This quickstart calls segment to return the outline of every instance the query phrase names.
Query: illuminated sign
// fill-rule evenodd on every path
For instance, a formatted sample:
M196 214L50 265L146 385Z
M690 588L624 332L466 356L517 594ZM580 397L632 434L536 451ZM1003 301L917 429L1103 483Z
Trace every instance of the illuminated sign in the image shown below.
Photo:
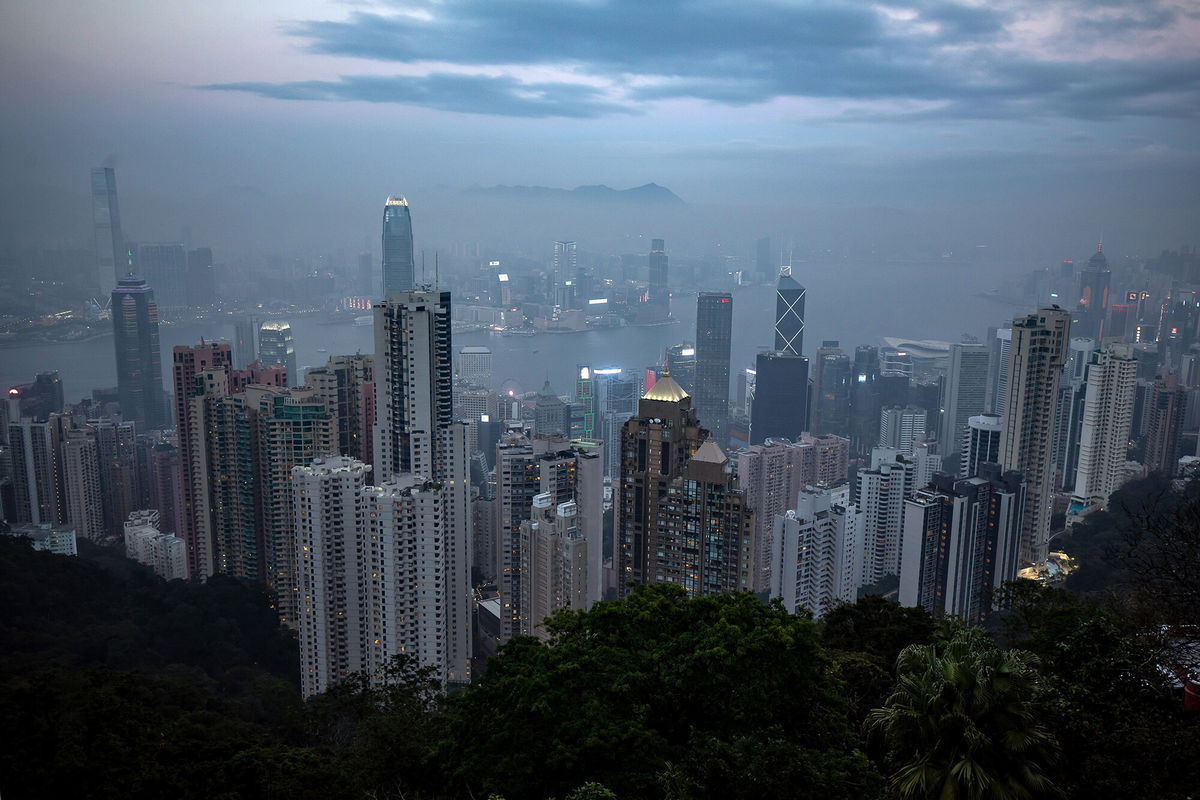
M508 274L504 273L499 273L497 277L498 277L498 281L503 282L508 282L509 278Z
M597 299L589 299L589 305L594 305L605 304L609 303L607 298L599 298Z
M594 375L611 375L620 374L623 370L620 368L607 368L603 369L598 369L594 370Z
M1136 302L1138 299L1138 295L1137 291L1127 292L1127 301L1132 302Z
M730 303L731 299L727 297L722 297L720 300L721 303Z
M481 414L480 418L480 422L481 422L485 423L490 422L490 415L486 414Z
M500 266L500 261L489 261L489 266L493 267L497 267Z
M590 375L590 371L588 367L585 366L580 368L579 373L579 378L582 380L589 380L591 376Z
M695 356L695 348L686 348L681 350L679 354L682 356Z

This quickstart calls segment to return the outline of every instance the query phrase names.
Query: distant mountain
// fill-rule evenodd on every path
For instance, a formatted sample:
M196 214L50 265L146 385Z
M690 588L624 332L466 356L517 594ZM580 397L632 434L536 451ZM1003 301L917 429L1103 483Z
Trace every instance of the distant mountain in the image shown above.
M685 201L665 187L652 183L624 190L617 190L604 185L579 186L571 190L538 186L515 186L471 187L465 193L514 200L533 200L537 201L601 203L615 205L686 205Z

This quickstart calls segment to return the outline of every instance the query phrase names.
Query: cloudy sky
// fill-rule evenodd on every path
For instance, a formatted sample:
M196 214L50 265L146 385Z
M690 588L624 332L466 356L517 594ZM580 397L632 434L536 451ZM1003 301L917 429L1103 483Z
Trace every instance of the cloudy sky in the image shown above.
M4 244L43 231L50 208L79 201L88 168L109 159L118 166L124 216L136 215L143 239L174 237L186 217L198 234L218 239L232 215L245 232L254 228L246 217L287 214L309 238L350 244L374 233L376 206L389 191L416 196L491 184L634 186L654 180L700 208L770 209L776 229L788 218L880 207L910 215L934 237L951 228L995 244L1010 237L1059 236L1047 250L1104 235L1131 253L1196 241L1200 192L1200 0L1017 0L1013 2L685 2L681 0L401 0L389 2L82 0L16 0L6 3L0 33L0 165L23 200L5 197Z

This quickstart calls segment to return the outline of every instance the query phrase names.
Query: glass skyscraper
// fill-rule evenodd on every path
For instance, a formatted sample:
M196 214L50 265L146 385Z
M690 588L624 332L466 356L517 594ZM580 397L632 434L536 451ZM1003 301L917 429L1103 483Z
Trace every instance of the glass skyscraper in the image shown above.
M126 274L129 267L126 248L121 227L114 172L112 168L105 167L91 169L92 202L97 260L97 283L101 296L108 295Z
M385 204L382 237L383 271L383 290L385 297L397 292L412 290L415 286L415 265L411 216L407 201L404 197L389 196Z
M731 339L733 303L731 295L726 293L703 292L698 295L696 341L696 365L695 386L696 409L702 426L711 431L713 440L723 446L727 444Z
M287 369L288 385L295 386L299 381L293 336L290 324L284 321L267 321L261 327L259 337L258 360L262 366L281 366Z
M805 326L804 315L806 289L792 277L792 267L786 266L781 268L777 288L777 297L776 320L774 328L775 342L774 347L777 352L793 355L802 355L803 334Z
M118 384L118 397L123 418L127 421L135 421L139 428L155 429L165 425L165 414L158 323L158 313L153 291L141 277L129 276L121 279L111 295L111 305Z

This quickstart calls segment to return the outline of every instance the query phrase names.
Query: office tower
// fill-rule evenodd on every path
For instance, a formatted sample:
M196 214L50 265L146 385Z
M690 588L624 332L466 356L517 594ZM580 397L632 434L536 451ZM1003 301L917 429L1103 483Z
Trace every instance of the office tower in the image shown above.
M616 516L616 559L619 596L626 597L634 584L669 583L683 587L690 596L751 589L754 582L755 533L754 518L728 459L712 439L705 437L689 397L669 375L660 380L642 397L637 416L627 422L622 434L621 486Z
M158 575L166 580L183 579L188 579L186 552L186 547L183 540L169 531L162 532L159 513L156 509L146 509L132 512L123 524L123 538L126 556L150 568Z
M668 257L665 252L665 243L663 239L653 239L648 259L648 302L661 305L660 315L663 319L667 316L669 299L668 276Z
M796 281L792 275L792 267L786 266L780 269L776 297L776 310L774 330L774 350L794 355L803 355L803 339L806 289Z
M259 335L258 362L265 367L277 366L287 369L287 380L289 385L296 385L300 377L298 373L292 329L287 321L267 321L262 324Z
M592 367L580 364L577 368L576 388L576 403L579 413L579 424L570 431L571 438L594 439L599 438L597 414L596 380Z
M882 409L880 418L879 447L894 449L906 455L911 454L914 442L925 436L927 416L925 409L909 405L905 407L894 406Z
M572 306L568 294L578 269L577 250L576 241L555 241L554 246L552 266L550 300L551 304L566 307Z
M665 354L665 368L685 392L693 392L695 387L696 373L696 346L688 341L667 347Z
M901 541L903 526L904 500L918 487L915 463L890 450L878 449L873 454L871 469L860 470L857 475L857 489L854 499L855 505L862 511L863 563L861 578L863 585L878 583L884 576L899 574Z
M1045 562L1052 510L1054 431L1054 416L1060 377L1066 355L1071 319L1069 312L1053 306L1013 321L1001 451L1003 469L1021 472L1026 481L1027 493L1022 526L1023 538L1021 557L1022 562L1040 564Z
M1079 293L1079 309L1080 333L1102 340L1106 334L1104 329L1109 305L1109 293L1112 274L1100 243L1096 252L1090 257L1086 267L1080 274Z
M755 244L755 259L756 269L761 280L768 281L775 272L774 267L775 265L771 250L771 242L770 237L762 237L757 240Z
M1129 345L1111 344L1107 348L1093 352L1084 377L1086 391L1080 425L1079 448L1071 513L1081 514L1097 508L1105 507L1111 495L1123 481L1131 432L1133 409L1136 391L1136 363Z
M77 537L82 537L94 542L102 542L105 538L104 511L104 498L101 490L100 469L95 432L90 429L71 429L65 431L62 437L59 467L62 471L62 481L64 489L63 510L66 522L75 528Z
M1022 535L1021 520L1026 487L1019 472L1002 472L996 464L988 464L980 476L957 480L941 473L934 477L933 486L919 490L904 505L903 550L899 598L901 605L922 607L935 616L953 615L974 624L980 623L991 608L995 592L1017 576Z
M534 432L540 436L567 436L570 432L570 410L566 403L555 393L547 379L536 398L534 406Z
M203 386L197 388L197 377L205 372L227 370L231 367L231 352L229 344L206 344L202 341L199 346L176 346L173 351L173 379L176 433L181 470L180 489L175 532L183 538L187 547L189 577L202 580L215 573L214 553L208 503L203 481L205 451L202 431L204 406L193 402L194 397L203 393Z
M382 227L382 284L384 299L390 298L393 293L412 290L416 283L413 237L410 210L406 199L402 196L389 196L385 203Z
M751 410L750 444L761 444L769 438L797 439L807 428L808 387L808 358L783 352L762 352L756 358L754 397Z
M698 296L696 342L695 410L703 426L709 430L714 441L719 445L727 442L731 338L733 314L733 303L731 295L724 293L701 292Z
M426 615L418 621L404 616L414 628L409 634L416 652L429 663L442 659L439 667L447 683L467 683L470 679L472 590L470 564L472 539L469 496L470 491L466 425L453 420L453 369L451 333L451 293L424 289L394 292L375 308L375 396L376 400L374 476L380 487L395 486L386 492L409 497L422 514L436 516L422 535L423 561L398 561L398 569L409 571L419 568L436 581L409 611ZM429 634L440 629L440 650L433 651Z
M1180 385L1178 375L1169 373L1157 377L1150 388L1146 403L1146 428L1143 463L1148 471L1173 476L1177 471L1183 420L1186 404L1186 389Z
M864 345L856 348L852 371L852 378L850 390L850 426L849 436L851 448L856 455L866 455L877 443L879 417L882 406L880 398L880 385L878 348Z
M154 290L154 295L160 312L169 310L176 311L187 306L187 254L182 243L148 243L138 246L139 273Z
M623 425L636 411L637 402L641 395L640 382L636 377L625 377L623 372L614 368L593 372L597 379L597 398L599 437L604 443L605 465L605 474L615 480L619 479L620 445L620 436Z
M462 383L481 388L490 389L492 385L492 351L486 346L465 346L459 350L459 361L458 380Z
M10 387L7 394L7 404L11 411L9 418L12 423L24 417L42 421L47 420L51 414L62 412L65 405L62 383L58 371L47 371L36 374L33 382Z
M257 343L259 323L251 317L237 317L234 323L233 364L241 369L258 360L257 351Z
M1000 463L1000 451L1002 424L1002 418L994 414L982 414L969 418L960 449L959 469L958 476L962 478L978 476L982 463Z
M114 169L106 167L91 169L91 187L93 218L97 264L96 281L101 297L108 296L119 281L127 275L129 268L121 225Z
M773 546L771 552L771 573L770 597L779 597L790 613L805 608L817 618L838 602L854 602L859 586L862 552L861 512L848 502L847 492L825 489L805 489L799 493L795 508L773 518Z
M113 324L119 401L123 418L135 422L144 429L160 428L166 424L158 325L158 312L153 291L142 278L127 276L120 279L112 293L111 311Z
M1009 374L1011 357L1012 328L993 329L993 335L989 340L990 366L988 397L988 410L1003 417L1008 397Z
M495 441L480 436L481 425L496 418L499 410L498 396L488 389L458 388L455 392L455 418L465 421L467 426L467 443L469 452L473 454L479 450L487 450L494 447Z
M890 376L904 376L911 380L914 376L915 364L911 354L889 347L880 348L880 365L881 375Z
M938 438L942 455L953 456L958 454L963 435L970 417L979 415L985 412L990 354L985 345L956 343L951 346L942 394L941 419Z
M375 386L374 371L375 357L370 354L333 355L328 358L325 366L308 368L305 373L305 385L312 389L331 413L336 426L335 454L352 457L367 464L372 464L375 415Z
M849 436L851 384L851 361L837 346L836 342L827 342L817 351L818 371L816 378L816 402L813 411L813 431L817 433L832 433L841 436Z

